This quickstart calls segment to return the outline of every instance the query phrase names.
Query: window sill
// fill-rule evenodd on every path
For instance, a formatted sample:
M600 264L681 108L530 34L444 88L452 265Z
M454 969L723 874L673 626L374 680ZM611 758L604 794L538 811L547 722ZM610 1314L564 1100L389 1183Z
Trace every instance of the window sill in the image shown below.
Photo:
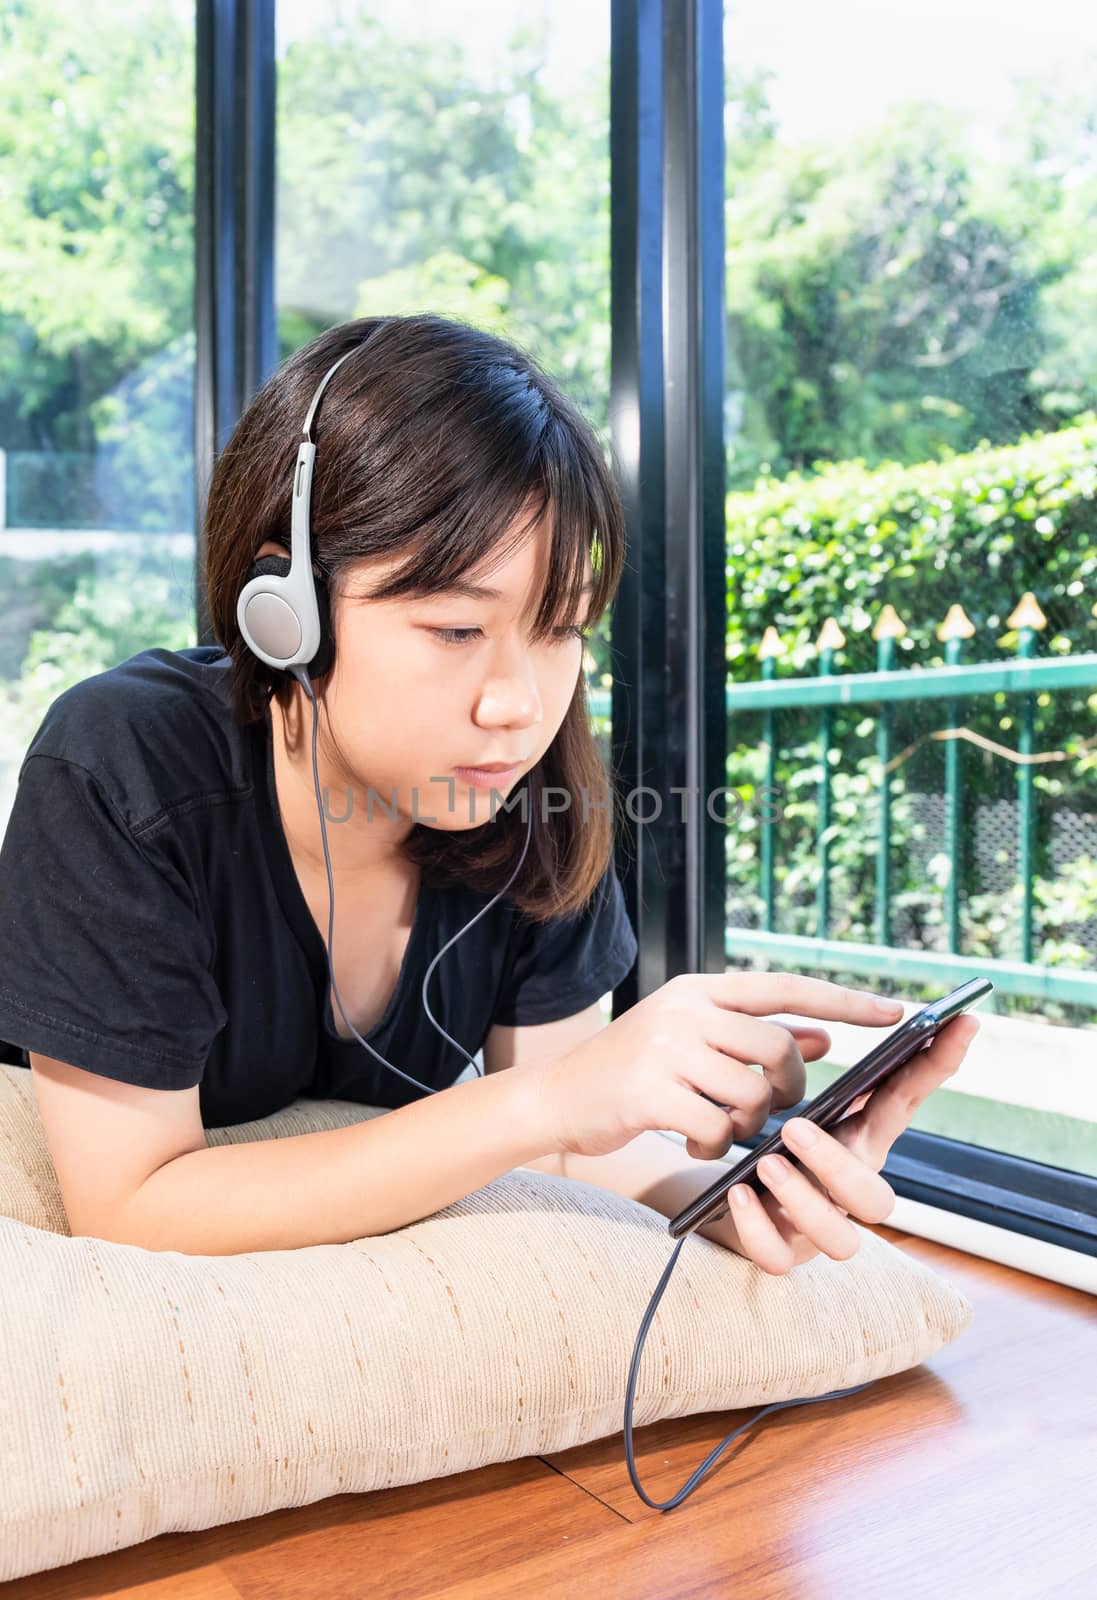
M908 1130L891 1149L883 1169L898 1198L884 1225L1097 1295L1097 1179L1062 1171L976 1147ZM777 1130L789 1111L778 1118L770 1118L758 1136L731 1147L725 1158L731 1165ZM684 1147L685 1139L675 1131L660 1130Z
M1097 1295L1097 1257L916 1200L899 1194L892 1212L886 1220L885 1226L1009 1266L1042 1278Z

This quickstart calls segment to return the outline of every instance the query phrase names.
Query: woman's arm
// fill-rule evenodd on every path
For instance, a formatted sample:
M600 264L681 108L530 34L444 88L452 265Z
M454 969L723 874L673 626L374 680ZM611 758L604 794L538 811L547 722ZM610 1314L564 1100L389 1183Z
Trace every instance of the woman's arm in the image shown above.
M536 1072L504 1074L461 1083L348 1127L188 1150L154 1169L112 1213L109 1228L94 1235L151 1249L218 1255L336 1243L387 1233L430 1215L514 1168L552 1151ZM109 1164L113 1158L110 1148L101 1148L98 1159Z

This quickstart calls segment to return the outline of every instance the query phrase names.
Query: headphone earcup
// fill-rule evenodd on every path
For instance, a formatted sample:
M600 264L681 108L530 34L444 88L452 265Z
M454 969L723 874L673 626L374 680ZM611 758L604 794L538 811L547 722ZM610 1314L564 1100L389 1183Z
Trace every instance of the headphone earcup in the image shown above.
M316 679L330 670L334 662L334 640L331 627L328 589L326 581L314 573L313 578L320 629L320 642L317 652L308 665L309 679ZM245 577L245 583L257 576L270 574L281 577L288 576L291 563L289 557L265 555L253 562Z
M271 555L266 555L256 559L248 570L244 580L245 584L256 576L271 574L281 577L287 576L290 568L290 561L288 557L282 557Z

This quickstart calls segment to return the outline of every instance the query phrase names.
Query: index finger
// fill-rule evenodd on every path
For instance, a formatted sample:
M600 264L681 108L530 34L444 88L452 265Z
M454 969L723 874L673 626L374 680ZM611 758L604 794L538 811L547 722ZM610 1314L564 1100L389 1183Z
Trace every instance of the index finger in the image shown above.
M700 975L707 997L720 1006L757 1016L780 1011L800 1015L874 1025L885 1025L899 1020L904 1012L901 1001L811 976L787 972L756 972L727 971Z

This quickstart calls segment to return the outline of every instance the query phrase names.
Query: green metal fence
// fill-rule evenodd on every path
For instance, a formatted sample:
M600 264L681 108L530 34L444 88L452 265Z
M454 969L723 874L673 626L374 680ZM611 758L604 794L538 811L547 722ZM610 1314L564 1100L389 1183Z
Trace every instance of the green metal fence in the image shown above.
M820 669L814 677L777 678L777 659L784 651L775 629L767 629L761 649L762 680L727 685L726 706L732 729L754 712L761 716L760 762L766 793L779 795L778 763L782 750L782 712L794 712L815 720L814 837L793 841L792 848L811 852L815 882L814 932L793 934L778 927L778 869L783 844L780 806L768 805L758 812L756 864L759 910L756 927L727 926L726 949L729 960L748 955L794 967L911 980L945 988L982 973L992 977L999 995L1030 996L1080 1007L1097 1007L1097 956L1090 945L1084 967L1042 964L1034 958L1034 851L1037 825L1036 774L1042 762L1088 762L1084 805L1097 816L1097 762L1086 751L1097 750L1097 697L1089 695L1073 708L1068 751L1038 752L1035 745L1053 693L1097 690L1097 652L1036 660L1037 636L1046 621L1034 594L1027 592L1006 624L1017 631L1016 659L962 664L963 643L976 631L960 605L953 605L936 635L946 646L943 667L895 666L895 643L907 630L891 605L885 607L873 631L877 653L876 671L842 673L834 665L845 640L835 619L828 619L817 641ZM932 738L945 741L943 785L944 822L941 846L952 866L941 892L942 949L907 948L893 942L892 785L904 752L897 753L895 720L905 704L933 722ZM1015 765L1015 855L1020 903L1012 949L993 954L964 952L961 923L963 799L966 739L989 748ZM837 833L831 805L835 771L844 754L835 745L834 719L838 708L863 706L875 722L875 826L865 848L875 852L872 941L833 937L831 845ZM972 734L970 724L979 708L1006 706L1017 743L1007 746ZM594 715L609 715L610 692L598 690L587 695Z

